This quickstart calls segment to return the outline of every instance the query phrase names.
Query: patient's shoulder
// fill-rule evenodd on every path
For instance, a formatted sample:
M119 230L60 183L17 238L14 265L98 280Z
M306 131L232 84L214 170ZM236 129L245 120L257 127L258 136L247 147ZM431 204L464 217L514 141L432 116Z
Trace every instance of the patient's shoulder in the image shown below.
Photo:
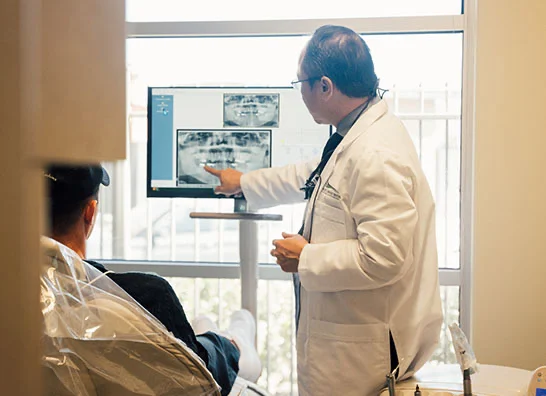
M89 260L84 260L84 262L85 262L103 273L107 272L107 269L102 264L95 261Z
M148 293L172 291L172 287L167 280L157 275L148 273L138 272L128 272L124 273L109 273L108 276L115 282L124 288L139 289L144 288Z
M121 286L130 285L128 286L139 287L146 286L148 289L153 288L161 290L170 289L172 288L168 281L160 276L152 273L140 272L111 272L102 264L98 262L90 260L85 260L87 263L103 273L108 272L108 276L115 282Z

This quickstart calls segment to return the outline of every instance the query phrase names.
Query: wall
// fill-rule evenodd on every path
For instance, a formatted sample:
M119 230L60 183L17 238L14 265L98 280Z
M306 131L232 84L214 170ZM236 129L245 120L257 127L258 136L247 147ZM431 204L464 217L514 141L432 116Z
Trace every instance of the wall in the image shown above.
M504 0L478 0L478 25L476 79L474 267L473 290L473 342L478 359L483 363L507 365L530 369L546 364L546 215L546 186L544 173L546 165L546 0L530 0L519 2Z
M23 118L23 104L21 54L22 33L19 2L10 0L1 3L0 16L0 51L2 58L0 65L0 117L0 223L0 250L2 254L2 271L0 293L0 348L2 355L0 362L0 373L1 395L36 395L39 388L39 330L40 326L38 301L39 283L37 266L39 229L39 201L31 197L30 190L34 197L40 196L41 186L38 169L33 167L29 161L25 161L23 154L24 147L23 143L27 132Z
M14 396L31 396L40 394L40 347L41 317L39 301L39 286L40 260L39 239L43 224L43 167L47 161L60 159L73 162L123 159L125 155L125 45L124 0L89 2L85 0L1 0L0 5L0 178L0 251L2 255L0 286L0 394ZM104 98L98 97L97 92L104 93L97 81L107 88ZM91 76L78 70L94 70Z

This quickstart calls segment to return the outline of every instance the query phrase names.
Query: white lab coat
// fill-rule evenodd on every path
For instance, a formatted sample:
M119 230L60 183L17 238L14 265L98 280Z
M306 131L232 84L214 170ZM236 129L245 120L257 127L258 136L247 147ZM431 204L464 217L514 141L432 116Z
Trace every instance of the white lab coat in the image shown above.
M408 378L428 360L437 343L442 322L442 314L439 290L435 228L435 212L433 198L411 139L403 124L389 112L385 101L381 100L367 110L356 122L336 149L324 170L306 209L304 236L312 242L303 249L299 263L299 274L301 282L301 312L297 339L299 396L342 395L377 395L390 369L389 330L393 337L400 362L400 379ZM242 190L251 207L260 208L301 201L304 196L300 189L319 160L315 160L302 164L254 171L244 175L241 180Z

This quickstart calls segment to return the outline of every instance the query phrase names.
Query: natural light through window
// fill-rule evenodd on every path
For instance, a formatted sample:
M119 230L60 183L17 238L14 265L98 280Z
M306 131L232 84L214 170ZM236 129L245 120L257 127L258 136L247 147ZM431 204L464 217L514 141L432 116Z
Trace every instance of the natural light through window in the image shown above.
M280 0L268 3L249 0L236 0L232 1L214 0L203 1L192 3L190 8L187 2L176 0L127 0L127 21L229 21L252 20L307 19L382 17L440 15L460 14L462 10L461 1L455 0L384 0L380 1L372 0L362 0L357 2L350 0L337 1L334 8L331 2L323 0L302 0L298 1Z

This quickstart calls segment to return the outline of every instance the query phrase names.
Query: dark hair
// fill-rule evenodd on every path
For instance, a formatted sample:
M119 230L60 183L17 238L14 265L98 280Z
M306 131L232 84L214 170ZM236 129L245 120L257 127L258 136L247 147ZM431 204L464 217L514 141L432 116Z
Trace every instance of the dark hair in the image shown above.
M49 226L54 235L65 235L70 232L83 213L84 209L90 200L97 200L99 187L97 185L97 191L93 194L85 198L71 199L64 199L58 196L52 195L48 197L49 209Z
M100 184L109 185L110 181L109 176L104 168L99 165L85 166L53 165L48 167L44 175L47 181L47 191L49 215L49 225L53 234L62 235L67 234L72 228L83 214L83 210L90 200L97 200Z
M377 95L378 79L375 73L373 61L368 47L364 40L357 33L350 29L342 26L325 25L316 30L307 45L301 63L302 70L309 78L326 76L330 78L338 89L345 95L351 97L373 97Z

